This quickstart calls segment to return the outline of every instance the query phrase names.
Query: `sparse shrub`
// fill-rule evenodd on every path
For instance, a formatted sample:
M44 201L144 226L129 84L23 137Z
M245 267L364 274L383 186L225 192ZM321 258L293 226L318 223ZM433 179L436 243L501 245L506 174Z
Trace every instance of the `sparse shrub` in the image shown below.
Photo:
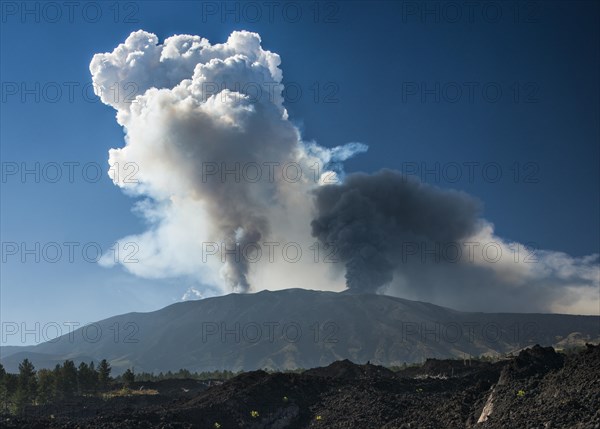
M526 394L526 392L522 389L517 392L517 397L521 398L525 396Z
M252 418L258 418L259 416L259 412L255 410L252 410L251 413L250 412Z

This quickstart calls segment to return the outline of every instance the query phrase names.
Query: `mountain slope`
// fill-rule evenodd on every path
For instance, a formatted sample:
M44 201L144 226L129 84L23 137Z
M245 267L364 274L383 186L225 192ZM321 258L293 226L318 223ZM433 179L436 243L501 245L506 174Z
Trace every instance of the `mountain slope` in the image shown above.
M289 369L322 366L341 359L390 365L422 361L427 357L443 358L505 353L534 344L553 345L568 338L595 341L600 337L600 317L548 314L474 313L460 312L431 304L380 295L335 293L297 289L266 291L253 294L235 294L174 304L151 313L131 313L109 318L45 343L18 351L13 347L8 355L2 354L2 363L12 372L25 355L30 354L34 364L45 366L44 362L66 359L109 359L117 373L132 365L138 371L164 371L186 368L192 371L227 369L236 371L263 368ZM41 362L35 361L38 355L44 356Z

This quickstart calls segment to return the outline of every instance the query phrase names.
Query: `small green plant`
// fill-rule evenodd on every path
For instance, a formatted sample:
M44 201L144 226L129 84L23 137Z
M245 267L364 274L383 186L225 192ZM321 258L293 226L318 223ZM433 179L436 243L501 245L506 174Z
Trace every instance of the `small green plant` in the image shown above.
M252 418L258 418L259 416L259 412L255 410L252 410L251 413L250 412Z
M322 416L320 415L318 415L314 418L318 421L322 420Z
M221 428L221 424L217 422L215 422L213 426L214 426L215 429L217 429Z
M517 392L517 397L521 398L525 396L526 394L526 392L522 389Z
M417 388L416 391L418 393L422 393L423 391L423 389L421 388Z
M285 395L282 399L284 403L285 401L285 403L289 402L289 398L286 396Z

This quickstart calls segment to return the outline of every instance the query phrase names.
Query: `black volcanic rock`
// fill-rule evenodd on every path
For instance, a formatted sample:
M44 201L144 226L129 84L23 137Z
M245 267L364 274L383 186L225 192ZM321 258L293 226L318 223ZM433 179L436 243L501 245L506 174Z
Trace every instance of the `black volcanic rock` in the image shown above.
M600 345L588 345L585 350L573 355L562 356L554 353L552 349L538 347L524 351L514 360L509 363L505 370L509 377L503 373L503 384L499 383L494 394L494 404L492 413L489 419L479 426L485 429L497 429L509 427L576 428L585 429L595 429L600 428L600 351Z
M534 347L521 351L517 357L505 368L501 378L520 379L535 376L541 377L550 371L560 369L564 363L564 357L556 352L552 347L542 347L536 344Z
M394 373L390 370L380 366L368 364L364 365L357 365L346 359L341 361L337 361L325 367L316 368L305 371L302 375L329 378L342 379L346 380L351 379L357 380L363 378L382 377L393 377Z
M446 429L469 428L494 429L517 428L562 428L597 429L600 425L600 346L589 345L584 351L563 356L551 349L538 347L522 351L517 357L472 367L471 373L445 378L409 378L372 365L358 365L348 361L340 361L326 367L312 369L303 373L270 373L258 371L242 374L232 379L189 396L174 395L161 398L160 394L151 401L138 398L120 398L113 406L110 401L101 407L95 398L82 399L93 412L78 413L76 409L64 409L52 419L44 416L35 417L34 413L21 417L1 416L5 428L70 428L83 427L92 429L173 428L199 428L298 429L319 428ZM502 385L490 386L498 381L501 372L524 368L528 371L518 371L519 378L510 378ZM430 360L425 371L436 371L449 366L449 362ZM490 402L491 395L493 404L486 420L477 424L484 405ZM176 383L189 385L189 380L171 380L169 389L177 393Z

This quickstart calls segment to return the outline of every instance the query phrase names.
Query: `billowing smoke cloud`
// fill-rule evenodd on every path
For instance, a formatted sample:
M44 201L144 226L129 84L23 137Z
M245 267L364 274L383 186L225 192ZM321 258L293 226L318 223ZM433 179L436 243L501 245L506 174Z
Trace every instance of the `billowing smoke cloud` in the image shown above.
M465 193L437 188L395 171L384 170L373 175L350 174L343 184L322 186L316 190L316 216L312 223L312 233L322 244L331 246L345 269L346 285L350 291L383 293L435 302L461 309L528 311L562 310L575 307L586 313L598 313L600 287L598 254L576 259L562 253L530 249L518 243L508 243L494 235L492 225L481 217L479 202Z
M110 178L127 193L139 198L134 209L148 222L148 231L119 240L136 243L135 263L129 263L127 252L121 252L118 263L136 275L151 278L184 277L193 280L193 296L208 296L223 292L298 287L333 290L348 288L353 291L385 293L437 303L461 309L598 313L600 288L598 255L575 259L563 253L528 249L519 243L506 242L494 234L493 225L482 217L480 203L465 193L436 188L390 170L372 174L344 174L343 161L368 148L359 142L328 149L303 140L297 127L289 120L282 94L282 74L279 55L262 49L260 35L244 31L232 33L224 44L212 44L199 36L179 35L167 38L161 45L154 34L137 30L112 52L95 55L90 65L96 92L102 101L116 110L116 119L125 131L125 146L109 150ZM314 241L324 246L338 263L324 263L316 257ZM303 258L266 254L265 242L278 251L294 249ZM241 254L233 249L255 249ZM100 261L111 266L112 257Z
M96 91L102 101L117 110L117 121L126 131L126 147L110 150L110 174L115 183L133 194L150 198L141 207L142 214L151 220L155 227L149 234L133 238L143 253L143 262L127 268L147 276L158 268L158 276L166 270L171 274L189 274L201 271L202 251L206 252L208 243L216 243L220 252L233 253L236 246L243 249L266 240L271 234L272 222L294 193L302 194L312 185L309 177L296 181L299 172L307 175L310 163L324 158L320 165L331 164L339 170L341 161L366 148L356 143L330 150L302 144L297 128L290 121L283 105L280 63L278 55L262 49L259 35L245 31L232 33L226 43L213 45L201 37L183 35L170 37L161 45L155 35L137 30L111 53L95 55L90 66ZM230 289L244 291L250 289L248 256L241 254L226 257L220 274ZM182 234L191 237L185 244L173 236ZM198 258L190 263L186 251ZM165 254L175 250L176 258ZM170 265L159 262L163 257ZM135 180L130 180L135 169Z
M403 248L409 243L451 243L467 238L476 232L479 225L479 203L465 193L453 191L444 191L421 183L417 180L389 170L385 170L374 175L356 174L349 176L342 185L322 186L316 193L317 218L312 222L313 233L322 243L332 245L341 261L345 263L347 285L349 289L373 292L391 282Z

